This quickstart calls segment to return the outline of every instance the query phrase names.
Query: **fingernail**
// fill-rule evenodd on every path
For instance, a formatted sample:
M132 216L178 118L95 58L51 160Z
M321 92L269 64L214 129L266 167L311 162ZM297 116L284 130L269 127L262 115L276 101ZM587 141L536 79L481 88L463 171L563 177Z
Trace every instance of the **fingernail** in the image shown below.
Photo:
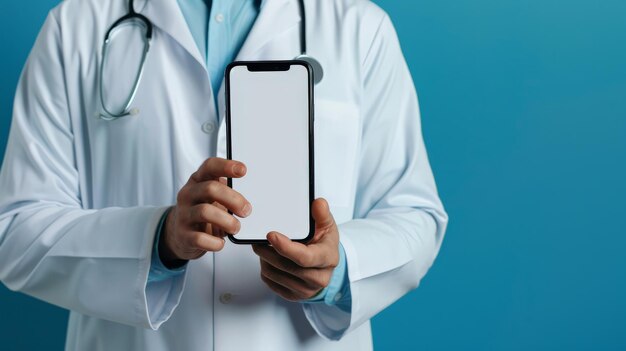
M236 167L235 165L234 171L235 175L239 176L243 176L245 171L245 168L241 165L237 165Z
M252 207L251 204L247 203L248 204L245 204L242 210L242 214L245 218L246 217L250 215L252 211Z

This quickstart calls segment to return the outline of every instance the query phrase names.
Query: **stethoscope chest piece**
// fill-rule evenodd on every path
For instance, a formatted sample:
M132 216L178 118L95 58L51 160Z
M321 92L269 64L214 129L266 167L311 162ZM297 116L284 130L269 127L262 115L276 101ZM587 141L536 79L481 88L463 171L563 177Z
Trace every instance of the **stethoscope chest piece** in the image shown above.
M320 62L316 59L306 54L301 54L294 59L298 60L303 61L308 63L311 67L313 72L313 78L314 84L319 84L322 80L324 75L323 68Z

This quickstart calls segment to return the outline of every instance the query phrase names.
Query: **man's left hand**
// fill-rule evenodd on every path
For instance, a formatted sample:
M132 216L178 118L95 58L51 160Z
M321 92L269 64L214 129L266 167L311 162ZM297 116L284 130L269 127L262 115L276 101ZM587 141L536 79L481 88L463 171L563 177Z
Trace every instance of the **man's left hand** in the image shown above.
M315 200L312 205L312 215L315 222L315 231L313 239L308 243L304 244L292 241L287 237L277 232L271 232L266 236L271 246L265 245L253 245L253 250L260 258L262 280L275 292L282 297L291 301L297 301L309 299L315 296L329 284L334 269L339 261L339 235L337 227L326 200L320 198Z

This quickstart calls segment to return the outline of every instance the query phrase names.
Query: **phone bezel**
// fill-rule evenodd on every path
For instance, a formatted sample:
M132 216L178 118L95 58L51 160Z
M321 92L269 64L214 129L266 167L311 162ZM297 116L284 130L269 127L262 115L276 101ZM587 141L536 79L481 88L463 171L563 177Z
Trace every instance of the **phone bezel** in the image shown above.
M225 119L226 125L227 153L227 159L232 160L231 119L230 82L230 74L232 69L236 67L245 66L251 71L288 71L292 65L304 66L307 70L308 74L308 96L309 110L308 123L309 127L308 136L309 178L309 232L306 238L300 239L292 239L294 242L307 243L313 238L315 231L315 224L312 216L311 209L315 194L314 191L314 93L313 70L308 62L300 60L265 60L261 61L236 61L229 64L225 71L225 97L226 115ZM245 245L246 244L268 244L268 239L237 239L235 235L227 234L229 240L235 244ZM227 178L228 187L233 187L232 178ZM233 214L230 210L229 214Z

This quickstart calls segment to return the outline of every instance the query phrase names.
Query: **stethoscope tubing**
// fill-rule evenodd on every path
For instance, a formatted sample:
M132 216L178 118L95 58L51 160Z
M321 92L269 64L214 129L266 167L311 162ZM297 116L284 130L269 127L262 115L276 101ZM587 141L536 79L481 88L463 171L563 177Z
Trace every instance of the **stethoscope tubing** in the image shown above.
M135 115L139 111L131 109L131 105L135 98L144 70L145 63L150 46L153 33L153 24L147 17L135 11L134 4L134 0L128 0L128 12L113 23L106 32L102 48L102 60L99 71L99 85L100 91L99 95L103 113L99 113L100 118L108 121L131 115ZM115 30L123 24L131 20L137 20L145 26L145 44L140 63L139 70L137 74L130 94L124 105L124 108L119 112L110 111L106 105L104 97L104 66L107 58L108 48L115 35ZM301 20L300 25L300 55L295 58L306 62L312 67L314 80L315 84L319 83L323 76L323 69L319 61L307 54L306 13L304 0L298 0L299 12Z

